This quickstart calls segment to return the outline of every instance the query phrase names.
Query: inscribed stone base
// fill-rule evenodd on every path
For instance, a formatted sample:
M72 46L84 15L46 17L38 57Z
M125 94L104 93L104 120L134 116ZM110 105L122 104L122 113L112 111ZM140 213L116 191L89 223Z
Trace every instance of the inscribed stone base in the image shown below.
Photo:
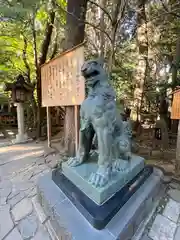
M115 212L114 216L105 228L100 231L92 227L89 223L83 216L73 203L66 197L60 189L55 183L52 179L50 174L45 175L39 179L37 187L38 189L38 197L41 205L46 214L49 219L45 224L48 230L51 235L56 236L54 239L58 240L62 239L83 240L97 240L101 239L106 240L127 240L131 239L141 224L141 222L145 220L148 215L157 204L158 199L160 198L163 193L164 188L161 181L162 176L162 172L154 168L154 171L129 199L121 208L119 211ZM103 206L99 206L100 208Z
M91 225L95 228L100 230L104 228L119 210L146 180L150 176L153 171L153 167L145 167L142 171L119 191L115 194L107 201L102 205L98 205L89 198L78 188L60 172L56 171L56 170L52 172L52 178L53 180L61 190L76 207L79 211Z
M65 176L77 187L93 201L97 204L100 205L104 204L107 200L108 200L117 192L121 189L137 175L144 167L144 159L138 156L134 155L133 154L132 159L129 163L126 161L122 161L122 168L126 168L125 169L124 171L114 173L111 178L109 182L105 187L101 188L96 188L89 183L88 180L91 174L91 173L96 172L98 167L97 162L98 161L94 161L88 162L76 167L72 167L68 166L67 162L63 163L62 166L62 171Z

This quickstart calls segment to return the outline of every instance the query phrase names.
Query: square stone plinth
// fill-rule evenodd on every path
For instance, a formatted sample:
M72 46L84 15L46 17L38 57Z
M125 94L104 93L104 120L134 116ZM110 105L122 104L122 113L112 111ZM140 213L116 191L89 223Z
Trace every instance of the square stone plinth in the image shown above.
M69 186L70 181L63 175L63 179L67 180L65 183L60 179L62 175L60 171L54 170L52 174L47 174L39 178L37 185L38 198L42 207L49 219L45 224L51 236L55 236L59 239L68 239L69 235L74 240L115 240L119 239L122 240L133 239L133 236L140 224L139 220L147 221L146 217L148 217L152 210L155 210L159 200L164 193L165 188L163 185L161 180L163 176L162 172L158 169L154 169L153 173L141 179L141 184L136 186L127 197L126 190L123 196L121 194L112 201L110 200L104 204L107 206L98 206L90 200L86 201L82 195L77 193L76 190L68 189L68 197L66 194L67 192L61 191L67 187L67 181ZM102 222L105 217L107 219L106 223L99 228L91 223L90 218L97 219L97 223ZM147 173L151 167L145 167L143 171ZM113 216L109 217L109 206L111 209L111 214L113 211ZM87 214L84 214L84 209L89 210ZM73 197L69 198L70 193ZM118 204L122 207L117 208ZM154 199L154 201L149 201L150 199ZM149 206L149 202L151 202L151 207ZM132 184L133 186L134 180Z
M97 188L92 185L88 182L89 176L90 178L91 173L96 172L98 167L97 162L98 161L84 163L81 165L76 167L72 167L68 166L67 162L63 163L62 166L62 170L63 174L85 194L93 201L97 204L100 205L104 204L105 202L111 198L114 194L120 190L140 172L144 167L144 159L138 156L134 155L133 154L131 162L126 166L128 166L125 171L117 172L112 176L109 182L105 187L101 188ZM128 163L126 161L122 161L122 166L126 164Z

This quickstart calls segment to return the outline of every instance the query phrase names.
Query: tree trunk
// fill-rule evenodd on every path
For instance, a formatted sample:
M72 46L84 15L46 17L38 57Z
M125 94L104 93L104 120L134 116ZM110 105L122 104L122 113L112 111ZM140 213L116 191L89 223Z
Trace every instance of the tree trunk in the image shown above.
M30 83L31 81L31 76L30 78L31 72L30 68L27 58L27 49L28 43L27 39L23 34L24 46L24 47L22 56L26 70L27 81ZM33 118L33 128L35 127L36 123L36 115L37 109L36 102L34 96L34 90L33 93L32 93L30 101L32 106ZM30 115L31 115L30 111L28 111L27 110L27 115L28 115L27 119L30 119ZM29 110L29 108L27 109ZM32 125L32 122L31 123Z
M87 0L75 0L77 1L72 0L68 0L67 11L67 18L66 39L64 51L65 50L69 49L79 44L84 41L85 29L85 25L83 22L85 19L87 7ZM64 128L64 141L65 147L68 152L69 155L72 156L75 154L75 139L74 118L74 108L73 106L70 106L66 107L65 121ZM74 14L68 14L68 12Z
M22 58L24 62L25 68L26 66L26 71L27 81L30 82L31 81L30 78L30 69L29 64L27 60L27 49L28 43L27 38L23 35L24 46L23 51Z
M176 50L173 61L172 66L172 83L173 91L174 89L178 84L177 76L177 72L179 68L180 60L180 35L177 40L176 46Z
M53 59L57 53L58 49L58 42L57 44L58 39L58 35L57 34L54 41L52 53L50 59Z
M41 46L41 50L38 63L37 64L36 72L37 78L37 111L37 137L39 138L41 135L41 124L43 120L44 116L41 105L42 98L41 89L41 77L40 66L46 62L46 60L50 43L53 30L53 26L55 19L55 4L54 0L51 0L49 1L51 5L50 5L51 7L49 11L49 20L47 21L45 33L43 41Z
M100 46L100 50L99 55L101 59L104 59L105 49L105 36L104 32L100 31L99 36ZM105 14L104 12L101 8L100 11L100 28L103 29L105 28L105 20L104 22L105 18L104 20ZM108 0L101 0L100 3L101 7L104 9L106 9L107 1Z
M108 64L109 77L111 78L111 74L114 62L115 56L115 48L116 36L117 30L122 19L123 19L126 6L127 2L126 0L115 0L113 5L113 9L111 25L111 51L109 59Z
M137 19L137 26L138 24L137 33L137 43L139 52L137 69L136 71L135 80L134 101L134 107L132 110L132 116L133 120L139 122L141 117L140 115L142 108L144 90L144 86L146 81L148 66L148 49L147 28L146 17L145 6L146 0L140 0L139 2L138 0Z

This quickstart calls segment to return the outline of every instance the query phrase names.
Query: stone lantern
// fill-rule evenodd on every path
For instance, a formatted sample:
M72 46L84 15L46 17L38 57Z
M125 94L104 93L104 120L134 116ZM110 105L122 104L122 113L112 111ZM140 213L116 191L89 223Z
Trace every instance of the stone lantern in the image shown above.
M20 74L17 78L15 82L6 84L4 90L7 91L11 91L12 100L15 106L16 104L17 108L17 113L18 129L18 133L16 136L16 140L15 138L14 143L22 143L27 141L28 139L28 137L26 133L25 134L24 121L24 103L31 98L34 87L31 83L26 82L23 76Z

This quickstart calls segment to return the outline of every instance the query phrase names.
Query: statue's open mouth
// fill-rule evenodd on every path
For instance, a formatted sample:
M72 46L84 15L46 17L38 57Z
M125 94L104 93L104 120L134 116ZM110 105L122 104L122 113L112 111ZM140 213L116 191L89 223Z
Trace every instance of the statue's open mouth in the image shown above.
M100 74L99 73L96 69L95 71L89 73L83 72L82 71L83 76L87 79L91 77L94 77Z

